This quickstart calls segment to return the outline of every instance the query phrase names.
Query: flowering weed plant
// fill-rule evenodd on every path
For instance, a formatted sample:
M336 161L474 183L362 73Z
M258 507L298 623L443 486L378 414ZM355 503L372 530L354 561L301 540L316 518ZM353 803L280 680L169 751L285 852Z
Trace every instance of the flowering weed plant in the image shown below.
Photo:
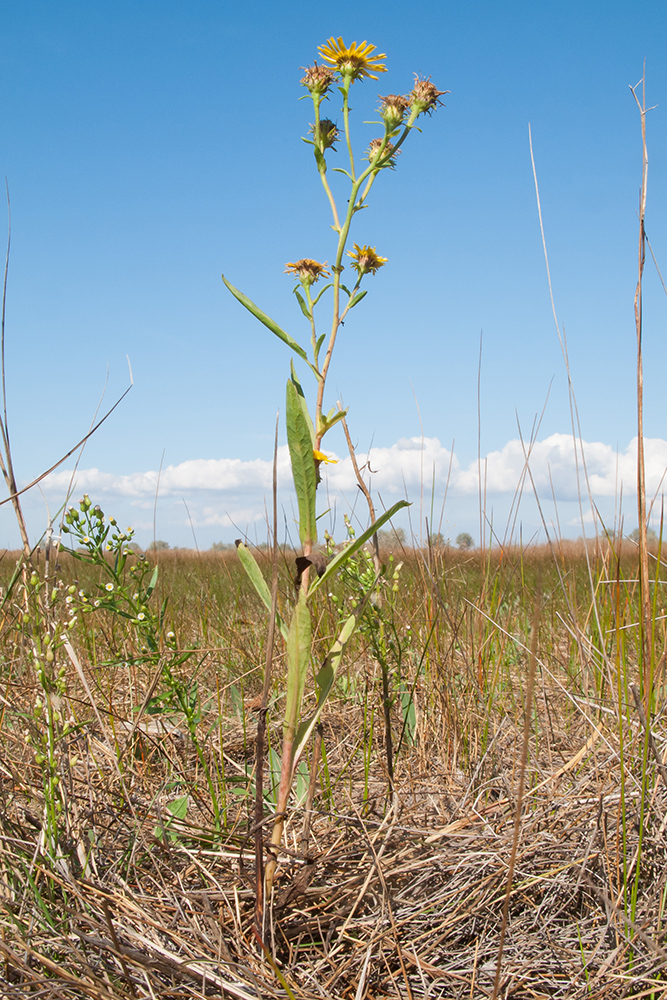
M416 77L408 94L390 94L379 98L380 133L360 155L355 155L350 120L350 88L387 71L384 55L368 42L345 44L342 38L331 38L318 49L321 61L305 68L301 83L313 101L314 121L304 141L312 147L315 163L329 206L334 236L331 264L306 257L288 263L284 271L295 279L294 294L311 334L306 346L282 328L223 275L225 285L238 301L289 347L315 379L315 398L312 410L293 363L287 384L285 417L293 480L298 503L299 535L304 554L298 560L298 595L288 623L278 622L288 648L281 779L266 876L267 892L271 887L295 769L302 750L315 727L333 685L336 672L346 646L357 627L378 577L375 573L353 612L343 623L339 635L316 676L317 704L309 718L302 718L302 700L311 662L312 597L406 502L396 503L325 565L315 567L314 548L317 542L317 489L322 465L333 460L323 450L323 439L348 413L340 408L325 409L325 390L337 338L350 312L360 304L368 292L363 284L389 262L372 244L349 242L354 217L365 207L375 181L384 170L395 168L401 149L422 116L431 114L441 103L442 94L428 78ZM239 543L238 553L264 604L275 614L275 601L248 547ZM339 143L347 152L346 166L332 168L347 178L349 189L345 202L337 202L329 182L330 157ZM323 103L339 95L342 100L342 127L321 113ZM354 279L346 284L342 276L346 266L350 266ZM325 301L331 307L328 318L320 318Z

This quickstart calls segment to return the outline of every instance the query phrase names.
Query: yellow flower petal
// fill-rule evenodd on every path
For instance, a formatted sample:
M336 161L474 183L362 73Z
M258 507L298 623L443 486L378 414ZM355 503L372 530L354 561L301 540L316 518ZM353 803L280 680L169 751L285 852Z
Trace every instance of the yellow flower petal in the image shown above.
M320 451L314 449L313 454L315 461L318 462L328 464L338 464L338 460L330 457Z
M386 58L386 54L378 53L375 57L371 55L377 47L365 41L361 43L353 42L350 46L346 46L341 36L337 40L332 36L326 44L318 47L321 57L339 71L343 77L348 77L353 81L367 76L373 79L377 79L374 73L386 72L386 66L382 64L381 60Z
M376 249L367 245L360 247L355 242L353 250L346 252L353 260L352 267L356 269L360 277L369 273L375 274L380 267L387 263L388 259L378 255Z

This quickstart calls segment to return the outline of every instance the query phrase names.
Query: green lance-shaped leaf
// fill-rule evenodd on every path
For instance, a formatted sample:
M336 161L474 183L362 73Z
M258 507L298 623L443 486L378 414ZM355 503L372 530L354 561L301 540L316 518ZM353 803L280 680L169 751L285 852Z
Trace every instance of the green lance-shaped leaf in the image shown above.
M401 500L394 505L379 518L375 521L373 525L356 538L329 562L323 575L309 584L308 598L321 586L334 576L351 555L359 549L389 520L401 509L410 506L409 501Z
M251 551L242 541L237 541L237 553L241 563L260 598L270 613L272 604L270 591L265 579ZM288 631L286 624L276 611L276 620L281 633L286 640Z
M294 747L294 760L295 764L315 727L333 687L336 675L347 645L355 631L364 612L369 599L379 579L379 574L365 595L363 600L345 622L336 640L330 650L316 678L318 694L316 710L309 718L304 720L299 727Z
M268 316L250 299L228 281L223 274L221 277L225 285L235 298L256 318L304 360L308 363L311 368L313 367L308 360L307 353L293 337L281 328L273 319Z
M294 734L298 721L305 683L311 657L311 620L304 590L301 589L297 603L294 609L287 637L287 658L288 662L285 717L284 724L287 732Z
M325 292L329 289L333 287L333 283L329 283L324 285L321 289L317 295L312 301L313 309L317 305L320 300Z
M298 395L301 408L305 419L310 431L313 450L315 446L315 431L310 413L308 409L306 398L294 367L293 360L290 362L291 380Z
M167 804L166 808L171 814L175 818L183 820L186 818L187 814L189 798L188 795L185 795L173 800Z
M355 307L367 294L367 290L363 290L357 293L349 304L348 308L351 309Z
M299 291L297 287L295 287L294 292L302 312L306 319L311 320L311 315L305 300Z
M156 566L153 571L149 585L146 591L146 599L150 598L154 590L157 583L159 570L159 566Z
M287 434L294 485L298 503L300 540L304 546L317 540L316 518L316 492L317 478L313 447L312 420L307 419L301 402L303 398L298 392L294 382L290 380L287 384L286 405L286 416Z
M339 411L331 410L325 417L323 416L320 423L320 432L322 436L328 432L334 425L346 417L348 409Z

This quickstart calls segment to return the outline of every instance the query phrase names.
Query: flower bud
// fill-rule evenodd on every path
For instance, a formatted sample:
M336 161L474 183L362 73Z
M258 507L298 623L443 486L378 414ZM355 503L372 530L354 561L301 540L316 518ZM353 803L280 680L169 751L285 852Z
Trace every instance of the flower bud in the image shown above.
M430 113L444 103L438 99L449 91L440 92L431 82L429 77L421 80L415 73L415 82L413 88L408 97L410 104L411 114L410 118L412 122L419 114L426 113Z
M395 150L392 143L387 142L384 146L384 149L378 163L382 167L396 168L396 157L401 154L401 149ZM373 161L382 148L384 140L380 138L375 138L369 145L366 156L369 162Z
M334 70L326 66L320 66L315 62L313 66L304 68L305 75L300 81L303 86L307 88L312 96L321 100L324 95L328 92L334 79Z
M304 258L286 265L285 272L291 274L300 280L303 285L309 287L316 282L323 276L328 277L330 273L326 269L326 262L322 264L312 259Z
M317 131L316 126L312 126L312 130L321 151L323 152L327 149L331 148L335 148L335 143L340 139L340 133L335 123L325 117L319 121L319 132Z
M392 131L402 123L406 112L410 106L410 99L401 95L390 94L381 98L380 112L388 130Z

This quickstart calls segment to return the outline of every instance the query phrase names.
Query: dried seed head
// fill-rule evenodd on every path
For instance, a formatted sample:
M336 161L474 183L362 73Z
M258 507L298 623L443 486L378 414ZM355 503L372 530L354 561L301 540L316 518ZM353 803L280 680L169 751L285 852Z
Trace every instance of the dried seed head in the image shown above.
M395 168L396 164L396 157L401 154L401 150L395 150L393 143L386 143L384 149L381 159L378 161L382 167L388 167ZM366 157L370 162L376 157L383 144L384 140L379 137L371 141L366 153Z
M318 281L321 276L329 276L330 272L326 268L326 262L322 264L312 259L304 258L292 263L288 263L285 269L285 273L289 273L298 278L302 284L309 286Z
M409 98L402 95L390 94L384 97L380 97L381 103L379 110L386 125L389 129L394 129L402 122L406 112L410 106L410 102Z
M414 116L424 113L430 113L444 103L438 99L449 91L439 91L431 82L429 77L422 79L415 73L415 82L412 90L408 98L410 102L411 110Z
M316 61L313 66L303 68L305 75L301 80L301 84L308 89L312 96L322 97L328 92L334 79L334 71L330 66L318 65Z
M330 120L325 118L320 120L319 125L319 147L323 151L329 148L335 148L335 143L340 139L340 133L335 123ZM315 136L316 133L316 126L312 125L311 130Z

